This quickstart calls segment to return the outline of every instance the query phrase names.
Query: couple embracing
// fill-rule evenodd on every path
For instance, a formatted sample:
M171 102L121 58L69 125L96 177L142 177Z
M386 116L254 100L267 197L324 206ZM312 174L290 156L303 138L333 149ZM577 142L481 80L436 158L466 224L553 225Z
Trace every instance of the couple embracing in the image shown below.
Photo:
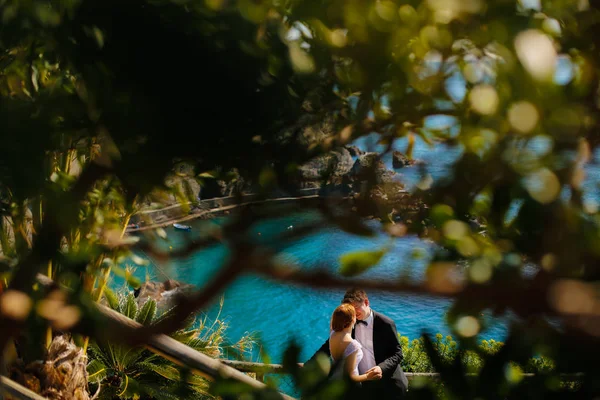
M341 379L348 376L354 384L348 392L348 397L360 399L400 399L404 397L408 387L408 381L401 368L400 363L403 357L394 322L389 318L372 310L366 292L360 289L350 289L345 294L341 305L334 310L331 320L331 330L329 338L310 360L314 359L319 352L323 352L331 357L333 364L329 379Z

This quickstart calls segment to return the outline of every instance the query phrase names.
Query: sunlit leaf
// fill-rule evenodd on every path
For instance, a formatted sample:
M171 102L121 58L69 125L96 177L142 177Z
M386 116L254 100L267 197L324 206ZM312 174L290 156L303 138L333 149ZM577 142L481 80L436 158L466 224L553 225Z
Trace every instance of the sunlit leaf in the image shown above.
M123 308L123 314L129 318L131 319L135 319L138 311L137 303L133 294L130 294L126 297L125 302Z
M387 248L382 250L372 251L358 251L345 253L340 258L340 273L345 276L352 276L360 274L366 271L370 268L379 263L382 257L388 252Z
M156 302L152 299L148 299L139 311L136 316L136 321L143 325L149 325L153 320L156 313Z

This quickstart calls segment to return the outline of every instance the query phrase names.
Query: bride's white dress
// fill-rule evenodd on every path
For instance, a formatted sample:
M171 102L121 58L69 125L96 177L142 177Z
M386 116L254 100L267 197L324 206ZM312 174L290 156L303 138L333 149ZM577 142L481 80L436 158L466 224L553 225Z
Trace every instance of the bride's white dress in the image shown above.
M356 358L356 363L352 372L353 375L359 375L358 370L358 366L363 357L363 353L361 344L354 338L347 346L344 351L341 362L338 363L335 367L335 369L331 375L330 374L331 378L340 378L343 376L345 369L345 362L348 356L357 351ZM334 365L339 361L332 358ZM335 331L331 331L330 336L330 341L332 335Z

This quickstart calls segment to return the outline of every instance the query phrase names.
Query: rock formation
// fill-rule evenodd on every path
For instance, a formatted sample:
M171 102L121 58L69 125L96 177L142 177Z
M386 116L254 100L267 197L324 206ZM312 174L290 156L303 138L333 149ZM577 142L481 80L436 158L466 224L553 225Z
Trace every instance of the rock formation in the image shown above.
M328 182L333 181L337 181L341 182L341 178L347 174L351 169L353 165L353 160L349 151L345 148L339 148L330 152L317 157L313 159L299 168L300 176L299 178L302 188L313 187L319 187L324 180Z
M400 175L388 169L380 158L380 153L366 153L358 157L352 168L347 175L347 181L351 186L357 210L361 215L385 218L403 214L407 211L413 211L421 208L422 204L417 201L405 190L404 185L400 180Z
M393 168L398 169L410 166L419 165L417 164L422 164L422 160L415 160L408 157L403 153L399 151L394 151L392 154L392 164Z
M178 202L177 194L192 201L199 199L201 189L198 181L196 180L194 168L191 164L181 163L174 168L174 172L165 178L165 185L170 189L172 193L168 193L168 201L170 204L174 204Z
M208 199L232 196L238 193L244 194L251 193L256 191L252 184L246 181L242 175L235 168L230 171L223 174L222 179L212 179L208 178L203 181L202 192L202 199Z
M148 299L154 299L157 304L157 309L164 310L173 306L176 299L177 295L192 288L192 285L182 283L171 279L169 279L163 282L155 282L151 281L145 282L134 292L139 306L141 307Z
M396 176L395 172L388 169L380 158L380 154L372 152L366 153L358 157L348 174L350 179L355 182L372 181L377 184L389 183L393 181Z
M346 145L345 147L349 152L352 157L357 157L364 154L365 152L361 150L358 146L352 145Z

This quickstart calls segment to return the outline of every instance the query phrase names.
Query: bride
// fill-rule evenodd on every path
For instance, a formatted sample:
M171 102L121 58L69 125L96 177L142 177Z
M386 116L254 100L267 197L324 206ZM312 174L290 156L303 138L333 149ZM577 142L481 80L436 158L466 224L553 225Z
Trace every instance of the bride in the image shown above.
M356 322L356 315L354 307L349 304L342 304L334 310L331 320L331 330L329 342L330 353L334 363L334 369L330 375L333 379L342 378L345 374L349 376L351 380L358 383L370 380L375 380L379 378L376 372L371 372L364 374L359 374L358 370L358 366L363 356L362 347L358 341L352 338L352 331Z

